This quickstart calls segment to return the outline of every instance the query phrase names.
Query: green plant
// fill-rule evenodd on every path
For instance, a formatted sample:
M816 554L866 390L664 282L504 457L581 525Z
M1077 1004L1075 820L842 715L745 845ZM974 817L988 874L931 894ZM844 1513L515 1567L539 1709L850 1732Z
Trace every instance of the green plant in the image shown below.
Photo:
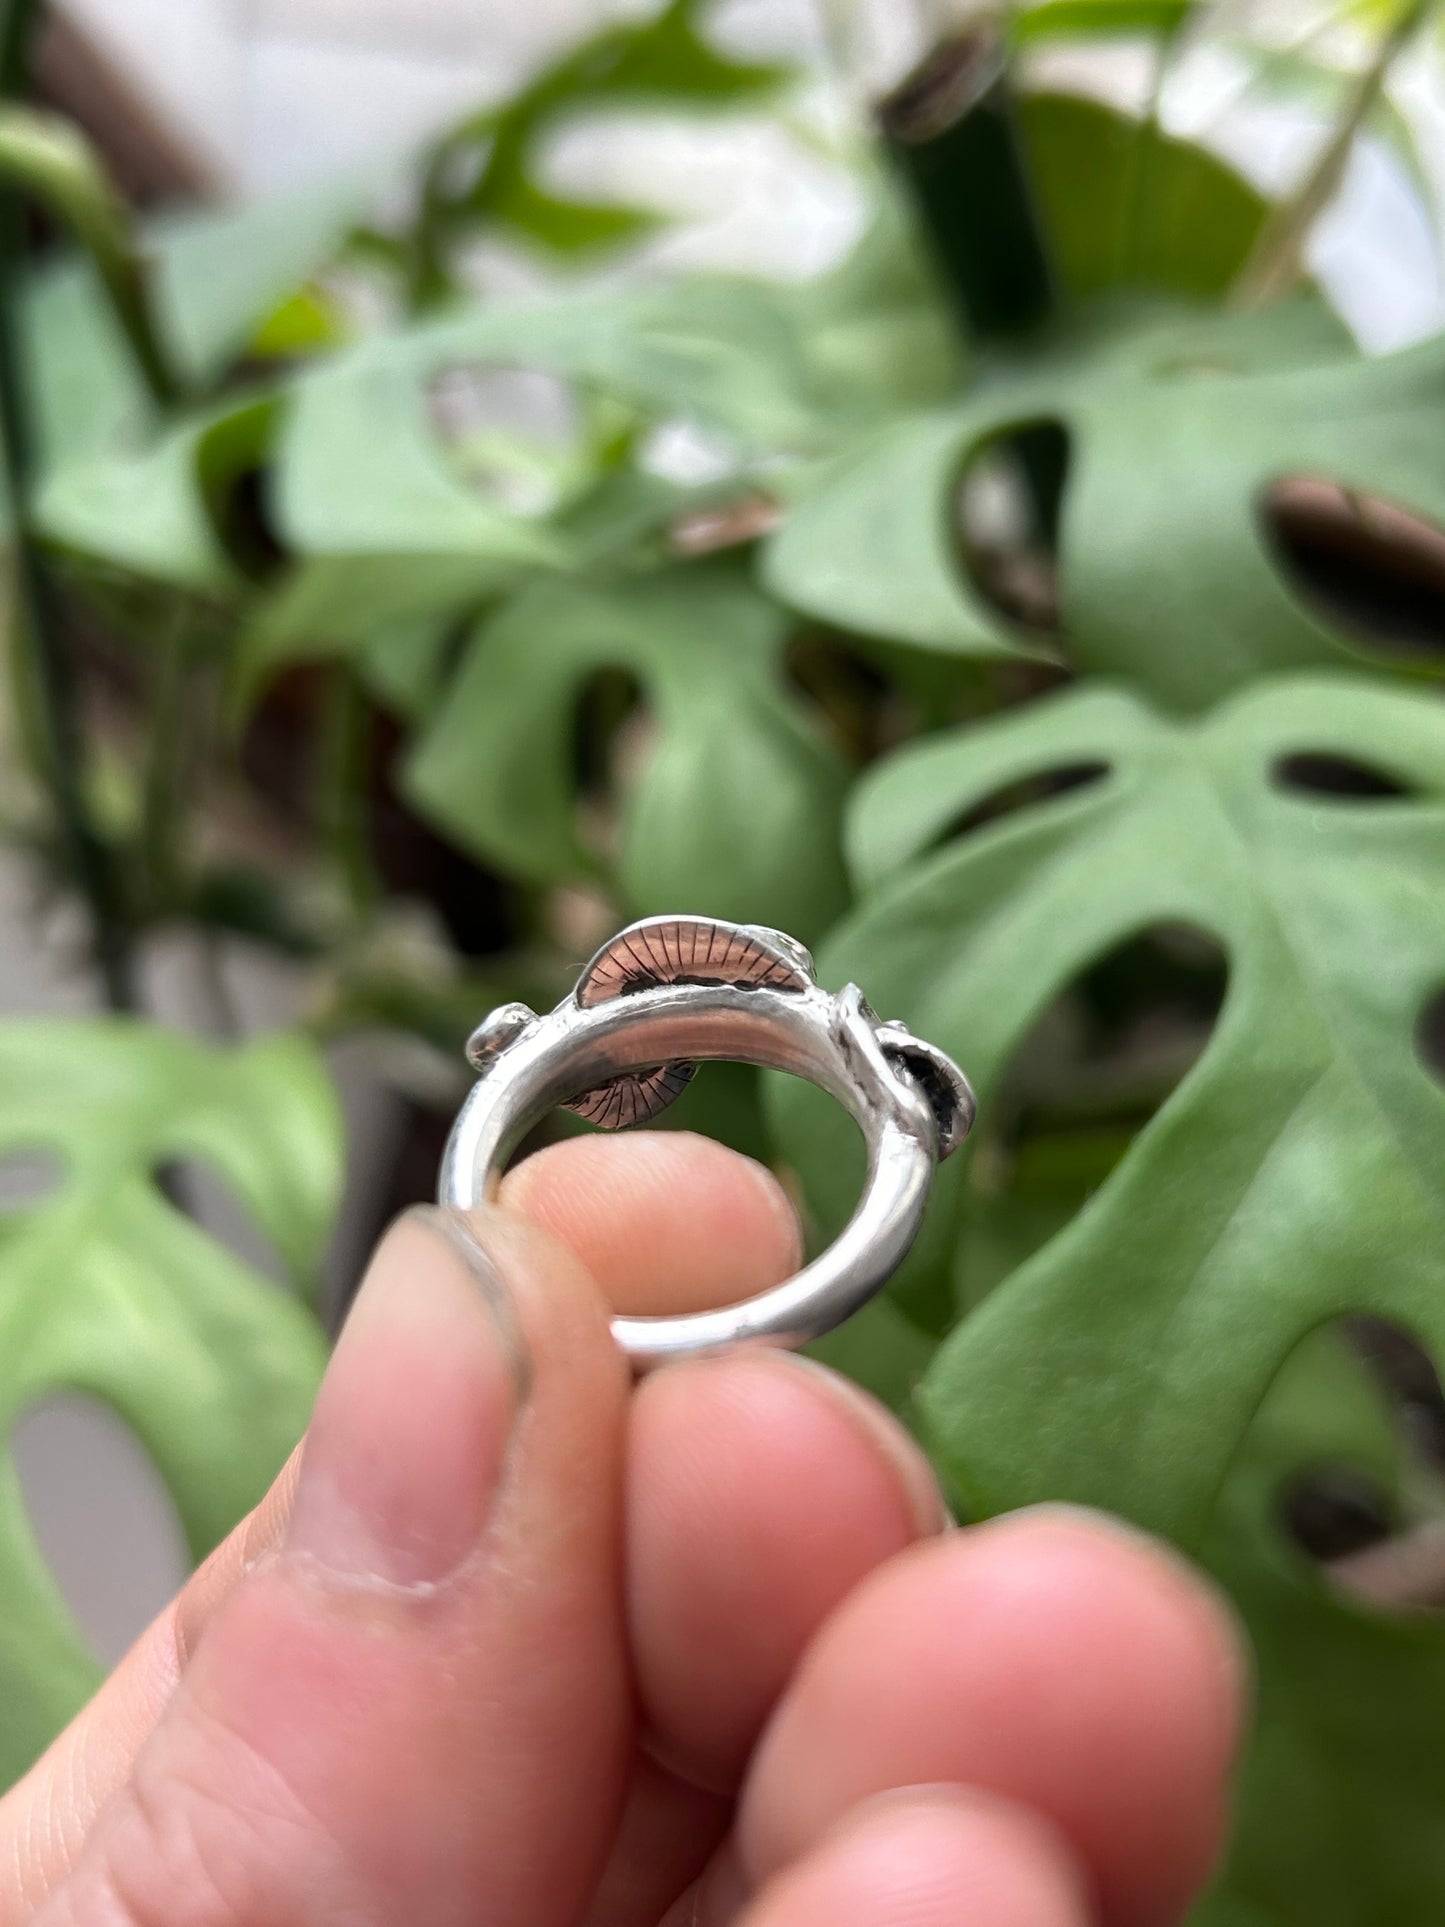
M1275 209L1203 148L1095 103L1017 84L986 35L938 52L944 85L891 104L884 147L855 161L874 214L858 251L821 281L787 288L727 277L576 279L525 307L465 293L459 251L480 229L575 262L645 230L645 212L566 201L539 171L540 136L566 114L659 97L691 108L786 98L783 78L718 53L693 0L673 0L653 19L605 34L424 155L409 219L374 225L375 181L136 237L74 136L17 112L0 129L0 169L84 244L14 288L0 345L22 620L13 631L19 780L6 786L9 834L88 901L117 1002L132 992L134 947L175 922L284 953L305 980L311 1032L403 1031L425 1051L424 1099L486 1001L559 989L585 940L628 914L684 907L780 924L821 945L821 965L950 1048L978 1079L983 1119L895 1287L825 1349L918 1424L966 1515L1063 1495L1118 1509L1207 1559L1239 1601L1261 1649L1261 1713L1232 1864L1198 1918L1214 1927L1431 1919L1445 1876L1438 1821L1445 1634L1347 1595L1282 1523L1282 1505L1325 1469L1364 1479L1389 1527L1439 1514L1439 1468L1410 1454L1391 1389L1341 1322L1370 1313L1442 1354L1445 1300L1436 1272L1445 1116L1437 1031L1445 964L1445 727L1438 702L1445 343L1369 360L1300 275L1301 242L1422 9L1392 13L1309 177ZM336 1188L337 1135L302 1040L212 1058L128 1024L0 1033L0 1148L61 1150L70 1188L0 1223L0 1312L37 1334L0 1367L6 1414L58 1382L113 1399L162 1464L198 1553L250 1498L299 1430L320 1347L310 1314L243 1281L155 1186L168 1159L217 1160L291 1260L311 1265ZM12 1490L0 1531L0 1685L40 1680L3 1765L19 1768L89 1684ZM722 1074L698 1081L679 1114L798 1169L820 1234L851 1200L848 1134L811 1092ZM1210 22L1177 0L1050 0L1015 16L1013 43L1128 30L1153 35L1161 68ZM145 1293L146 1346L100 1345L138 1250L176 1284ZM971 227L959 156L1012 184L1012 231ZM122 694L81 758L77 692L106 669ZM73 1303L41 1292L63 1238L79 1252ZM679 428L704 443L692 480L658 453ZM995 278L1023 249L1037 269L1012 309ZM360 276L385 323L356 323L343 293ZM532 384L521 427L504 425L518 375ZM280 795L254 774L269 742Z

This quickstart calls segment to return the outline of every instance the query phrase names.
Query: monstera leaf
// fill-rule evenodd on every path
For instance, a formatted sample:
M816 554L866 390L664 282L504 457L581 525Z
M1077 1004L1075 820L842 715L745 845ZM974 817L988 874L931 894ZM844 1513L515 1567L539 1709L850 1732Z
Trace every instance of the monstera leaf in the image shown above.
M1256 1656L1256 1723L1239 1782L1235 1839L1217 1892L1191 1916L1190 1927L1288 1927L1303 1918L1322 1927L1352 1927L1365 1918L1381 1927L1416 1927L1433 1917L1445 1879L1441 1810L1445 1771L1445 1640L1429 1616L1390 1615L1346 1599L1273 1537L1268 1520L1250 1517L1236 1501L1225 1508L1206 1545L1207 1558L1246 1621Z
M1097 101L1045 91L1021 96L1018 113L1031 179L1058 278L1069 296L1079 300L1119 287L1205 301L1224 295L1245 262L1265 217L1265 201L1239 175L1201 146L1171 137ZM1064 8L1079 20L1084 10L1076 0L1064 0ZM1038 10L1018 17L1018 27L1039 22Z
M270 488L277 531L299 563L258 613L244 650L252 671L285 659L357 647L387 624L430 616L455 618L545 572L614 570L627 546L650 534L660 539L689 492L627 465L606 445L579 461L561 500L548 512L528 513L488 494L484 478L468 471L438 428L432 399L438 380L521 371L556 378L570 390L581 414L602 402L620 411L636 439L647 426L680 421L722 437L741 463L779 446L817 446L827 434L826 378L810 359L804 331L785 296L744 282L702 279L638 293L573 295L507 308L471 308L346 353L301 377L291 390L274 452Z
M239 600L248 585L222 534L223 506L238 476L261 459L272 434L277 404L268 392L238 393L153 436L82 455L50 471L38 491L34 513L37 533L84 568L136 578L226 606Z
M1304 1918L1323 1927L1353 1927L1362 1919L1388 1927L1412 1927L1433 1918L1445 1878L1445 1841L1440 1824L1445 1768L1445 1634L1432 1616L1386 1612L1334 1584L1281 1530L1286 1496L1300 1477L1346 1471L1367 1478L1400 1518L1409 1511L1398 1421L1360 1358L1333 1331L1314 1334L1286 1363L1242 1446L1204 1545L1204 1556L1245 1619L1256 1657L1255 1715L1237 1788L1235 1837L1215 1891L1190 1917L1190 1927L1287 1927Z
M16 1022L0 1030L0 1160L45 1158L60 1167L53 1191L0 1215L0 1426L6 1437L28 1406L59 1389L83 1392L106 1402L135 1430L172 1494L190 1551L199 1560L261 1495L304 1428L325 1352L321 1327L299 1297L277 1289L216 1243L170 1202L160 1177L180 1159L199 1161L227 1181L301 1287L314 1277L339 1194L342 1147L335 1100L325 1073L307 1045L281 1038L227 1054L129 1022ZM35 1543L8 1450L0 1480L0 1782L22 1770L94 1687L100 1671L85 1649Z
M1347 678L1267 683L1195 725L1164 717L1118 689L1082 690L902 751L865 782L851 814L851 859L864 902L823 951L822 970L866 984L875 1005L950 1049L978 1081L982 1117L1020 1041L1084 968L1142 930L1181 923L1214 936L1229 956L1229 991L1208 1049L1071 1222L961 1320L932 1361L919 1392L920 1415L962 1506L975 1513L1058 1496L1110 1506L1186 1543L1196 1540L1238 1441L1280 1365L1305 1333L1338 1314L1368 1310L1396 1320L1445 1352L1445 1297L1436 1256L1445 1226L1445 1090L1416 1051L1417 1026L1445 975L1445 717L1431 700ZM829 1218L846 1206L834 1121L790 1090L782 1107L787 1144ZM1283 788L1280 773L1319 756L1345 759L1409 792L1364 800ZM1010 785L1067 770L1096 780L958 835L950 827Z
M393 159L236 208L165 215L146 224L145 239L152 266L157 319L179 363L194 382L212 380L243 352L277 309L335 258L348 234L379 194L394 183L400 167Z
M779 85L783 70L734 60L710 45L698 28L706 9L698 0L670 0L651 19L613 26L566 53L500 109L482 112L449 139L442 150L449 158L484 142L486 155L469 190L459 197L454 212L492 221L552 250L566 253L623 240L652 227L658 218L652 212L611 202L593 202L558 193L538 179L538 162L546 142L566 116L640 103L691 107L728 106Z
M779 657L787 620L733 571L717 567L670 571L609 590L559 582L538 584L481 627L411 764L406 783L414 803L459 843L511 874L555 881L586 874L597 865L579 838L573 735L578 700L601 669L621 669L640 684L653 719L654 737L626 801L616 864L621 886L635 910L652 913L692 901L705 883L710 913L745 921L778 922L806 937L826 926L845 898L838 823L845 777L842 760L815 736L779 681Z
M1051 352L998 368L961 402L883 430L817 480L771 545L767 580L791 605L844 626L955 653L1061 655L1080 668L1130 679L1174 706L1201 707L1261 672L1346 660L1351 638L1304 605L1283 574L1261 506L1270 485L1288 478L1322 479L1438 522L1445 521L1445 474L1437 454L1445 423L1445 345L1438 341L1374 361L1350 352L1322 311L1306 303L1254 319L1094 320ZM1069 474L1059 539L1060 633L1056 636L1011 626L968 580L956 535L959 481L974 458L1014 430L1047 421L1069 438Z

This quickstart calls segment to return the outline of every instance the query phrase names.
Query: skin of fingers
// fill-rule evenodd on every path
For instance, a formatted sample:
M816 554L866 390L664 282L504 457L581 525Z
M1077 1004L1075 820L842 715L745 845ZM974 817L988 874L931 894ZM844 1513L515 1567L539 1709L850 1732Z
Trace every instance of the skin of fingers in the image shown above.
M556 1927L579 1917L607 1851L631 1760L633 1715L618 1576L626 1370L609 1336L605 1309L574 1257L540 1232L496 1213L475 1214L475 1240L453 1221L405 1219L383 1243L344 1331L313 1418L284 1543L246 1576L212 1618L166 1712L92 1832L72 1873L36 1917L43 1927L253 1927L257 1921L337 1921L463 1927L484 1916Z
M677 1897L690 1887L725 1837L733 1816L733 1802L679 1778L640 1750L634 1760L627 1794L608 1860L580 1927L655 1927Z
M936 1481L922 1454L887 1411L836 1375L789 1354L760 1352L715 1361L680 1364L655 1374L637 1390L630 1415L627 1556L629 1621L645 1735L654 1755L688 1779L719 1792L735 1792L762 1728L814 1633L868 1573L919 1539L942 1531L946 1517Z
M781 1189L761 1167L707 1139L684 1134L634 1133L619 1139L578 1139L525 1161L504 1182L501 1202L509 1212L554 1229L575 1251L615 1309L627 1302L635 1279L653 1300L671 1284L679 1304L745 1295L776 1282L795 1268L800 1240L796 1218ZM124 1781L139 1747L159 1720L207 1623L248 1569L279 1543L289 1517L302 1455L299 1446L263 1501L210 1556L171 1605L155 1620L97 1694L23 1780L0 1799L0 1927L25 1920L66 1874L102 1805ZM728 1234L698 1238L698 1226L726 1224ZM681 1149L657 1149L663 1135L674 1137Z
M0 1799L0 1927L26 1920L70 1868L103 1804L123 1781L139 1749L170 1701L188 1655L210 1615L251 1565L279 1542L290 1511L302 1454L298 1446L262 1502L207 1559L168 1608L148 1628L95 1695L23 1779Z
M770 1287L800 1267L803 1255L799 1218L778 1182L765 1166L690 1132L633 1132L623 1139L581 1138L540 1150L507 1175L500 1200L506 1207L551 1232L578 1255L619 1312L636 1315L688 1312L734 1302Z
M1064 1508L1041 1508L925 1544L894 1560L855 1591L814 1642L755 1755L741 1805L734 1851L751 1890L811 1849L858 1802L891 1788L927 1783L968 1784L1012 1800L1047 1817L1089 1870L1107 1927L1162 1927L1177 1921L1213 1866L1224 1831L1227 1775L1239 1731L1243 1668L1234 1626L1205 1584L1163 1548L1098 1517Z
M646 1380L634 1396L629 1422L626 1559L629 1632L647 1759L634 1776L625 1819L586 1927L653 1927L706 1865L723 1832L749 1752L816 1631L866 1574L946 1521L937 1486L926 1461L888 1413L830 1372L788 1355L762 1352L669 1367Z
M1085 1874L1059 1834L1034 1812L975 1790L943 1787L907 1789L866 1803L773 1879L742 1915L737 1927L951 1927L975 1921L993 1927L1088 1927L1095 1918Z

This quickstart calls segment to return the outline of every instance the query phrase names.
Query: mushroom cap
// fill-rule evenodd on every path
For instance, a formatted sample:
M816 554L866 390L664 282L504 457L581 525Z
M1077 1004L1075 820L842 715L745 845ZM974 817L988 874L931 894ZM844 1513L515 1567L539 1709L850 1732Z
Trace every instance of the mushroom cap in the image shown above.
M574 997L581 1008L590 1008L643 990L669 984L720 984L802 991L814 985L812 960L806 949L785 933L698 916L664 915L641 920L614 936L595 954L580 976ZM696 1074L694 1064L676 1063L620 1075L570 1101L567 1107L603 1129L620 1129L650 1121L670 1105Z
M609 940L584 968L575 993L578 1004L585 1008L655 986L674 983L732 984L742 987L767 987L784 990L806 990L814 984L812 960L806 949L784 933L755 926L744 926L706 917L670 915L642 919Z

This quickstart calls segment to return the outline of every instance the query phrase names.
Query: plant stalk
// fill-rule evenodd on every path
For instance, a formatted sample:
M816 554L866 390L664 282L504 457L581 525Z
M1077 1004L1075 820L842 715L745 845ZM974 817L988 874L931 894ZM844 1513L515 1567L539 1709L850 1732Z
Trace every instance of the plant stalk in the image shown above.
M91 815L85 791L84 752L77 681L55 590L29 522L34 466L34 440L25 375L20 300L25 254L24 210L19 195L0 192L0 463L11 512L14 577L13 610L19 709L29 735L37 776L49 798L65 865L87 904L94 950L107 1003L115 1010L134 1010L138 1001L131 937L113 854ZM14 99L24 90L30 30L39 11L38 0L10 0L0 13L0 100Z
M1151 167L1156 160L1161 140L1161 111L1164 93L1185 28L1182 19L1161 35L1155 51L1147 105L1127 152L1124 194L1124 216L1120 230L1118 279L1127 285L1139 271L1143 255L1144 221Z
M1043 325L1057 308L1057 286L1028 174L1010 88L1003 39L993 26L980 26L943 43L879 106L878 119L885 144L916 208L960 320L969 336L979 342L1014 341Z
M317 814L320 830L341 881L352 921L359 930L369 921L381 893L371 850L367 813L373 737L370 707L359 681L348 665L340 664L330 682L323 716Z
M1010 84L1005 43L998 27L985 23L941 43L878 109L879 128L939 266L946 292L967 338L982 346L1016 346L1038 333L1058 311L1059 289L1029 175ZM1064 479L1056 436L1022 431L1015 441L1037 527L1046 533L1056 527Z
M107 176L103 163L77 128L58 117L8 102L0 113L0 181L8 192L29 196L72 233L90 257L143 382L159 409L169 408L181 398L183 385L173 368L152 314L142 261L134 246L129 214Z
M140 841L141 871L144 882L144 915L161 919L174 908L179 898L180 870L176 834L185 784L183 767L192 738L188 704L187 651L184 619L177 612L168 623L155 664L147 714L148 740Z
M1255 309L1288 293L1304 276L1304 252L1316 220L1337 195L1357 137L1382 94L1393 63L1431 11L1432 0L1408 0L1382 40L1368 67L1358 76L1348 96L1342 114L1306 176L1293 193L1278 204L1267 219L1230 295L1231 306L1244 310Z

